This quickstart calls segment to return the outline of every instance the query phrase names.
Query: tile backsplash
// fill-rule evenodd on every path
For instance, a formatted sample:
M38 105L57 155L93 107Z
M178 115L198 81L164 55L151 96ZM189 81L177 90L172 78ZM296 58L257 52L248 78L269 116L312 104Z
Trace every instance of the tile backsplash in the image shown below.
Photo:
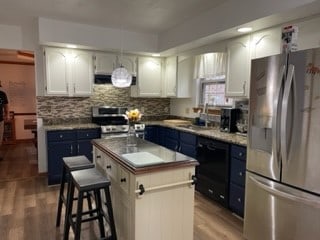
M85 122L90 121L91 115L91 106L111 106L120 107L137 108L144 113L143 114L145 120L164 119L170 114L170 99L166 98L134 98L130 97L130 88L116 88L111 85L94 85L92 97L61 97L39 96L37 98L37 114L39 118L43 118L45 122L53 122L57 120L64 120L67 122L73 119L78 119L78 121Z

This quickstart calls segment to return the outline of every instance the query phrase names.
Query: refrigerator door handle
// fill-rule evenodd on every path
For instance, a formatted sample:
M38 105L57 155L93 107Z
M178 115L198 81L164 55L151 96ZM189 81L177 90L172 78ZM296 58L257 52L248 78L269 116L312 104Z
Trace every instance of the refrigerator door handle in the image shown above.
M287 132L288 110L289 99L292 86L295 88L296 87L292 85L294 82L294 76L295 78L294 72L295 70L294 65L290 64L288 68L288 72L283 95L281 119L280 126L280 128L281 136L280 134L281 152L282 162L284 165L288 164L288 151ZM294 102L296 97L295 90L293 94L294 98ZM294 108L293 106L293 110L294 112Z
M294 192L285 191L280 188L274 184L273 183L269 184L268 185L269 179L267 183L264 180L256 178L257 177L249 176L250 180L255 184L264 190L275 196L285 199L288 199L294 202L298 202L300 203L318 208L320 208L320 202L319 200L306 197L300 196L295 195Z
M279 73L279 77L278 82L280 82L280 86L277 90L275 97L274 106L274 111L272 123L272 151L274 154L274 159L277 163L277 164L280 169L280 160L279 156L280 148L279 133L278 129L279 123L278 115L280 99L281 92L283 81L283 80L285 73L285 65L283 65L280 69Z

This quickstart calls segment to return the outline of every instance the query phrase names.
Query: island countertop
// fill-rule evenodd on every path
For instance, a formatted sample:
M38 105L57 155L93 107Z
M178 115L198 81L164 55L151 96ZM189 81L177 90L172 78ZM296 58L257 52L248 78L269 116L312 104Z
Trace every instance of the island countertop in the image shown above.
M178 152L173 151L161 146L139 138L136 138L137 142L137 145L133 147L131 146L127 146L127 137L116 137L118 138L102 139L96 139L92 140L92 144L97 148L103 152L108 155L129 171L134 174L139 174L160 171L166 169L170 169L189 166L194 166L198 165L198 161L194 159Z

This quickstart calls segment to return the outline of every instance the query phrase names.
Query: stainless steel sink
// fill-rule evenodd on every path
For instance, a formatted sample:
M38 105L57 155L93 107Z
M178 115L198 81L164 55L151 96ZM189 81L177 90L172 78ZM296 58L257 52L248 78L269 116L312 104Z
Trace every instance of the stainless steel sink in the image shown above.
M202 126L188 124L186 125L177 125L177 127L188 129L196 131L203 130L211 130L214 128L210 127Z

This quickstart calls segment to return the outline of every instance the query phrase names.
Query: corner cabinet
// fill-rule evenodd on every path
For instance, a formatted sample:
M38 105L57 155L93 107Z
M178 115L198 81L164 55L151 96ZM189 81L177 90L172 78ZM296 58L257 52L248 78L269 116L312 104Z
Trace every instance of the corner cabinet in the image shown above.
M93 73L93 57L91 53L87 51L74 50L61 48L45 48L44 52L45 58L45 66L46 88L46 95L55 96L75 96L79 97L82 96L84 97L92 95Z
M227 67L226 86L226 90L225 95L229 97L238 97L249 98L250 72L250 68L251 64L250 61L250 35L246 35L246 36L238 38L232 40L227 43L227 52L228 56Z
M131 97L162 97L162 58L142 57L138 57L138 64L137 81L137 85L131 87Z

